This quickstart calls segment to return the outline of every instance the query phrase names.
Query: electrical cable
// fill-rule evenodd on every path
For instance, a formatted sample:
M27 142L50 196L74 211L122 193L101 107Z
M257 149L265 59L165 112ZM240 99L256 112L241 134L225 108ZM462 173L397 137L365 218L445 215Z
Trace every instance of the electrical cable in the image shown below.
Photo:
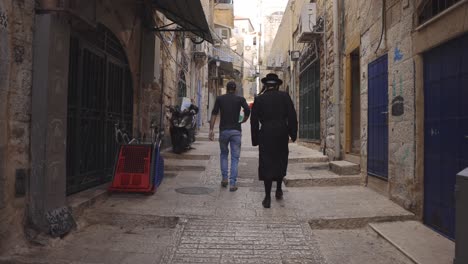
M377 47L374 53L375 54L376 54L380 47L383 39L384 31L386 26L385 17L385 12L386 4L385 6L386 1L384 0L382 0L382 14L381 12L382 21L381 34L379 42Z

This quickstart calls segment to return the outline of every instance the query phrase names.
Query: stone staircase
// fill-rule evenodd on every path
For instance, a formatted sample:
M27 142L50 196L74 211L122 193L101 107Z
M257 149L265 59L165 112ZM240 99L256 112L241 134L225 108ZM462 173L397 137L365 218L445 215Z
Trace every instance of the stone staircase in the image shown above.
M288 174L284 180L286 187L310 187L333 186L345 186L360 185L362 180L360 173L360 165L346 161L328 161L328 157L323 155L314 155L313 157L303 158L290 157L288 169Z

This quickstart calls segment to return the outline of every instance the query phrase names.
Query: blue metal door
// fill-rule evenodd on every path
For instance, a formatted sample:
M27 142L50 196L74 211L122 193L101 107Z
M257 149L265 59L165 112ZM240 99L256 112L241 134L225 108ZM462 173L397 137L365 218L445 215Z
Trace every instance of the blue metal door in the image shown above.
M388 178L388 58L386 54L368 65L368 163L367 168L368 174L374 176L386 179Z
M468 166L468 48L468 35L433 49L424 55L425 130L424 179L424 222L431 227L449 237L454 239L455 216L454 189L456 174L463 169Z

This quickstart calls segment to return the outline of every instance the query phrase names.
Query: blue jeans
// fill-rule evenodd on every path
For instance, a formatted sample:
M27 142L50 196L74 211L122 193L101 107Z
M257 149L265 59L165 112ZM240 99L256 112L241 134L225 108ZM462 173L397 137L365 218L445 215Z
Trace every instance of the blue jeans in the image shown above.
M231 155L230 186L235 186L237 181L238 171L238 165L240 156L241 146L241 135L242 137L241 131L235 130L224 130L220 132L219 141L221 153L220 156L220 163L222 175L223 180L228 179L228 163L229 149L228 147L230 143Z

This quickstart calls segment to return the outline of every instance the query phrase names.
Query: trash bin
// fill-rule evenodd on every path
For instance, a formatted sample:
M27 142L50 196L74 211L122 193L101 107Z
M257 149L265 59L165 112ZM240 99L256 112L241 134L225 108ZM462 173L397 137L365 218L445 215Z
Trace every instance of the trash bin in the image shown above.
M454 264L464 264L468 263L468 197L468 167L466 169L457 174L455 193L456 201L456 213L455 236L455 255Z

